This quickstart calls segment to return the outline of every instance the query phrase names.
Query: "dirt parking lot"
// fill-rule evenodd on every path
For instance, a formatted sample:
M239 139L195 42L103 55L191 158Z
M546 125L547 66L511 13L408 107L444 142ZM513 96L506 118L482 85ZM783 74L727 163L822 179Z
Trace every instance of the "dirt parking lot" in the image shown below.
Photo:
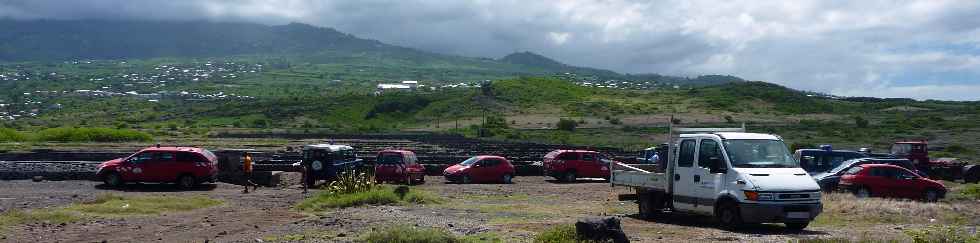
M340 209L317 214L304 213L291 209L295 204L314 193L304 194L297 188L260 188L256 193L242 194L240 186L220 183L188 191L177 191L170 185L148 184L130 185L121 189L107 189L92 181L0 181L0 207L1 211L50 208L85 202L107 193L123 196L203 196L223 201L221 205L192 211L146 216L118 217L93 217L65 224L39 223L12 225L0 231L4 242L269 242L274 241L347 242L356 240L366 232L395 224L441 228L462 235L492 232L507 242L524 242L532 240L536 233L554 225L573 223L579 218L591 216L616 216L622 219L625 232L634 242L725 241L743 242L748 241L781 242L805 238L847 238L870 234L877 236L902 235L901 226L887 225L852 227L811 226L807 231L796 234L785 231L782 225L761 225L737 232L723 231L708 217L681 215L670 215L651 221L635 219L636 205L630 202L621 202L616 199L618 194L629 192L626 188L612 188L603 181L582 181L572 184L558 183L544 177L517 177L514 184L485 184L469 185L445 184L441 177L427 177L428 183L414 188L435 193L446 199L445 203L428 205L386 206L368 206Z

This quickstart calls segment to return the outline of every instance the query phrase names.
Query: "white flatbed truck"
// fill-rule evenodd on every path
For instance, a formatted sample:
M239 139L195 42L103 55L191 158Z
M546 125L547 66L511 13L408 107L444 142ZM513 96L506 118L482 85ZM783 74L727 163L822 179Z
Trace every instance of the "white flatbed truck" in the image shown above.
M612 164L610 182L614 186L625 186L634 189L636 195L621 195L621 198L632 198L637 201L640 217L650 218L664 212L677 212L713 216L726 228L737 228L746 224L759 223L784 223L790 230L803 230L822 210L820 186L801 168L779 136L768 134L746 133L744 128L681 128L676 130L679 134L678 138L669 144L667 159L662 164L650 165ZM673 130L668 137L673 140Z

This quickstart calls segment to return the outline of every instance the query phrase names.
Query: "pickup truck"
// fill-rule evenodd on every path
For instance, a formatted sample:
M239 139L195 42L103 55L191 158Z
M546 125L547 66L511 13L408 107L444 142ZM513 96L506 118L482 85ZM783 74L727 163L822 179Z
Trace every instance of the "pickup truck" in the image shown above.
M681 212L715 217L723 227L732 229L754 223L784 223L790 230L803 230L822 210L820 186L801 168L779 136L769 134L745 133L743 128L677 128L680 134L674 143L669 143L669 154L667 162L655 166L619 164L612 165L610 183L614 186L625 186L635 189L636 195L620 195L621 200L635 199L639 207L639 216L649 218L664 212Z

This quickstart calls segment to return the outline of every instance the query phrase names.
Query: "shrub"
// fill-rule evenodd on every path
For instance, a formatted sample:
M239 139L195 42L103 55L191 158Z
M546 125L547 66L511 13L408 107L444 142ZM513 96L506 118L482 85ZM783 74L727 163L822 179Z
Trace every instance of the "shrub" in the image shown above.
M388 186L376 186L369 190L351 193L332 193L328 191L320 193L299 203L296 208L300 210L311 211L322 211L331 208L342 208L359 206L364 205L386 205L406 203L425 204L433 204L443 202L439 198L427 192L416 190L410 190L406 193L401 194L396 192L394 187Z
M569 131L574 131L578 125L576 121L569 119L567 119L561 118L557 124L557 128L558 130Z
M42 141L73 142L115 142L138 141L149 141L153 139L149 134L139 131L123 129L105 128L82 128L61 127L45 129L37 132L37 140Z
M947 152L957 154L967 153L971 152L971 150L964 146L959 144L952 144L950 145L944 149L946 153Z
M464 242L446 231L432 228L419 228L403 225L399 225L378 231L374 231L368 234L358 242L380 242L403 243L433 243L456 242Z
M859 128L864 128L868 127L869 123L869 121L864 118L860 116L854 116L853 118L856 126Z
M7 128L0 128L0 142L15 142L24 141L26 140L26 136L17 131L13 129Z
M960 191L959 194L964 198L974 200L980 200L980 185L976 184L965 185Z
M913 239L911 240L916 243L935 242L954 242L975 243L980 242L980 236L975 232L971 232L961 226L951 225L931 225L923 229L913 230L906 230L904 233Z
M618 118L607 118L610 124L617 125L623 124L622 123L622 121Z
M554 243L577 242L583 242L577 236L576 230L574 225L567 224L563 224L548 229L536 235L534 239L534 243Z
M727 115L723 117L725 118L723 119L725 119L727 123L735 123L735 121L732 116L728 115Z

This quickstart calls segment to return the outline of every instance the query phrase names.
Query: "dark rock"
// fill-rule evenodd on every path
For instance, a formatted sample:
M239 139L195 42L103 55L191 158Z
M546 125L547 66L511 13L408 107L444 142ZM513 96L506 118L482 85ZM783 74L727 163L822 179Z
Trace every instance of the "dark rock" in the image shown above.
M617 243L628 243L629 241L622 229L620 219L613 217L606 217L602 218L588 218L579 220L575 225L576 229L576 233L579 237L579 238L602 242L609 241Z
M44 177L42 176L34 176L33 178L32 176L32 181L36 182L40 182L44 180Z
M229 233L226 231L221 231L223 232L219 232L218 235L221 236L227 235Z
M346 237L346 234L344 233L341 233L337 234L337 237Z

